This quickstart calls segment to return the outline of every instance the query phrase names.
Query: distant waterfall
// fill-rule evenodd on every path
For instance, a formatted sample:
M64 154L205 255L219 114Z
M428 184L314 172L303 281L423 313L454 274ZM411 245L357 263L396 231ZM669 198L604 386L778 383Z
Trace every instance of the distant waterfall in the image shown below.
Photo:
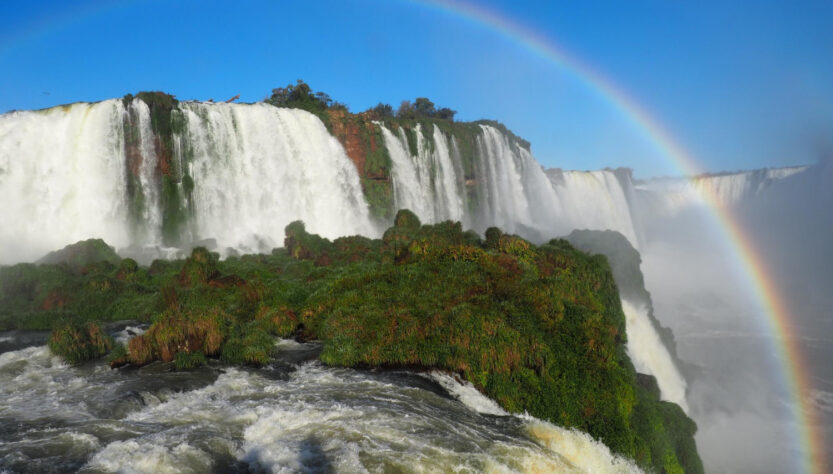
M641 181L634 183L641 201L638 205L641 212L659 215L672 215L692 206L704 204L703 196L711 197L718 205L729 206L740 204L760 193L777 182L806 170L806 166L762 169L721 174L703 175L690 178L666 178Z
M632 182L629 174L626 170L576 171L566 171L558 169L551 169L546 171L558 198L554 202L558 219L565 221L570 229L607 230L615 230L624 235L638 249L638 235L631 211L631 202Z
M479 227L497 226L509 232L524 234L535 240L547 240L557 235L558 223L550 206L541 206L540 203L552 203L556 197L542 169L527 150L510 141L494 127L480 125L484 133L478 140L479 152L482 158L476 164L477 194L480 205L478 216Z
M555 237L559 231L553 210L549 206L538 203L551 203L556 196L541 168L528 151L513 143L493 126L480 125L481 133L477 139L477 158L475 162L475 201L471 202L466 181L462 175L459 153L453 137L448 137L435 125L428 141L420 125L415 126L416 154L411 153L405 131L400 128L395 132L380 124L393 167L391 175L394 192L394 207L412 209L424 222L431 223L454 219L481 232L491 226L498 226L508 232L516 232L537 240Z
M406 208L413 211L423 222L432 223L447 220L457 220L469 224L469 216L465 215L463 181L451 157L452 146L444 134L434 125L432 132L432 137L430 141L425 138L421 125L417 124L414 131L417 155L411 155L407 138L403 129L398 129L398 136L384 126L380 125L388 152L392 163L391 177L394 191L394 204L397 209Z

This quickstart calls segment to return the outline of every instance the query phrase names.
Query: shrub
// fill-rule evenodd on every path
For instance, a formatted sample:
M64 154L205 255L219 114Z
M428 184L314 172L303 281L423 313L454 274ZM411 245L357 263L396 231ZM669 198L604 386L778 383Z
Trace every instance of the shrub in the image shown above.
M99 325L95 323L79 324L68 323L58 327L51 333L48 345L53 353L71 364L75 364L101 357L108 353L113 344L112 339L104 333Z
M195 368L206 364L206 360L205 355L200 351L195 352L178 352L174 359L174 365L177 370L186 370Z

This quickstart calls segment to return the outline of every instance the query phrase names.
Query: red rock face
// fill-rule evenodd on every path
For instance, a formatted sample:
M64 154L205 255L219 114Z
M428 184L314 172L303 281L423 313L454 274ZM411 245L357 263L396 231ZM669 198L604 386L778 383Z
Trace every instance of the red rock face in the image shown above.
M354 164L361 177L365 177L365 162L368 150L362 140L360 126L357 119L357 115L340 110L329 109L327 112L331 126L332 134L340 141L348 156ZM366 124L363 120L362 126ZM370 146L375 146L372 142Z
M164 143L159 136L154 136L154 143L157 159L156 172L158 176L172 176L172 153Z
M142 158L140 146L140 140L138 136L138 125L132 112L128 109L127 113L124 119L125 141L125 147L126 163L127 169L131 176L135 177L139 177L140 170L142 163Z

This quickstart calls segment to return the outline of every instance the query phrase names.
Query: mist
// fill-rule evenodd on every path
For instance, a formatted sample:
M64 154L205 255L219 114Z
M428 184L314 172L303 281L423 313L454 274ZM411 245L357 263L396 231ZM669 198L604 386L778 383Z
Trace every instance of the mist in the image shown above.
M833 245L833 163L825 161L734 198L729 210L762 257L788 308L796 334L774 335L734 251L702 202L676 203L673 209L657 207L657 187L645 186L640 193L640 219L643 231L643 271L659 320L673 329L680 358L696 366L695 374L689 374L687 397L691 415L700 427L696 440L708 472L792 472L799 469L803 446L798 446L792 399L783 373L779 337L797 338L812 377L809 397L819 416L822 432L833 423L833 370L829 364L833 351L830 337L833 324L829 308L833 307ZM830 451L829 440L824 450Z

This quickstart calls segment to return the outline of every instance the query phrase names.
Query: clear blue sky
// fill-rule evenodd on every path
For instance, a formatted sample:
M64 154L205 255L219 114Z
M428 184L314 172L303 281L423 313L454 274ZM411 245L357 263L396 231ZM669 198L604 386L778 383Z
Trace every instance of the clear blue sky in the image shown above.
M495 118L532 142L533 152L544 166L577 169L629 166L641 177L678 172L652 144L647 135L579 79L490 28L423 4L399 0L211 1L73 1L8 0L0 3L0 111L37 108L77 101L96 101L142 90L166 90L181 99L223 100L239 94L244 101L262 100L273 88L302 79L359 112L381 101L397 106L401 100L422 96L459 111L457 119ZM479 3L562 47L604 75L652 113L708 170L717 171L812 162L833 144L833 1L782 1L609 1L489 1Z

